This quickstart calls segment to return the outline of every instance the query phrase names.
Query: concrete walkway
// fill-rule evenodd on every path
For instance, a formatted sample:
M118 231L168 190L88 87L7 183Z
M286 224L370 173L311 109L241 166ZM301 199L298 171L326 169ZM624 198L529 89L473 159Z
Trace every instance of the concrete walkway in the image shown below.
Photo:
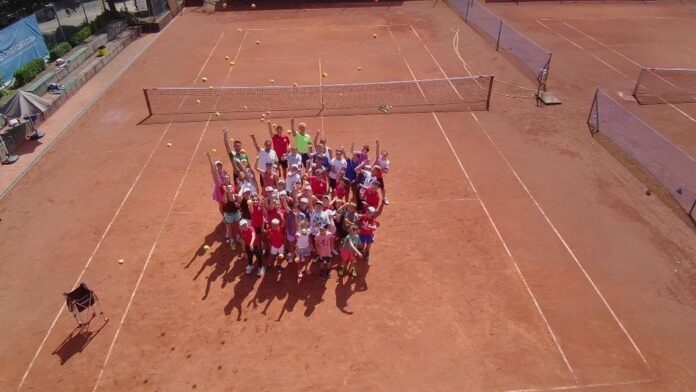
M81 118L82 114L106 91L155 40L159 34L148 34L142 36L128 46L90 80L55 113L46 121L39 126L40 130L46 133L45 137L38 141L29 141L21 146L16 153L20 155L20 159L14 164L0 166L0 198L4 197L21 178L48 149Z

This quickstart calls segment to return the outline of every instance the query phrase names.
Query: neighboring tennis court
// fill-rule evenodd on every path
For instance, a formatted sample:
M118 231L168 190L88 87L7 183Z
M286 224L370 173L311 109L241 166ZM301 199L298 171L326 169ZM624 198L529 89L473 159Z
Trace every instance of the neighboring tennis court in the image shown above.
M658 200L645 196L645 186L588 136L586 122L595 78L613 88L616 75L586 68L585 57L568 55L535 26L509 18L512 5L495 7L519 29L554 51L549 88L565 102L561 106L537 107L533 94L538 86L468 26L446 4L414 1L385 6L217 12L188 8L90 110L0 202L3 298L2 389L12 390L230 390L395 391L687 390L694 387L696 240L693 229ZM244 275L244 263L224 245L205 152L225 162L222 126L251 151L250 133L264 140L268 130L258 117L269 94L277 100L279 88L299 106L280 106L268 115L274 122L289 126L287 115L303 110L309 130L324 129L330 146L380 142L390 153L389 194L369 267L360 263L361 278L345 282L298 279L290 272L269 271L263 278ZM110 321L88 338L68 339L75 322L61 307L61 293L70 289L78 279L98 292ZM143 97L143 88L187 89L161 101L157 119ZM577 5L516 5L522 15ZM254 105L236 101L243 88L263 86L267 94L249 94ZM374 83L396 82L375 106ZM328 86L340 86L332 97L335 113L325 112ZM630 4L622 11L640 15L642 4ZM219 110L218 101L233 102L229 110Z

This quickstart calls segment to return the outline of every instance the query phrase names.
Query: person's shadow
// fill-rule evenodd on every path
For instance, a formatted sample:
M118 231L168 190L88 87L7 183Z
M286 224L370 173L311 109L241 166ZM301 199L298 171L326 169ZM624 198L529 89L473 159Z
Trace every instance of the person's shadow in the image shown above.
M234 287L234 295L226 305L224 308L224 312L227 316L231 315L233 310L237 309L238 314L237 317L237 321L242 321L242 304L254 288L255 283L259 278L255 275L242 275L240 279Z
M52 353L53 355L57 355L60 359L60 364L63 365L71 358L75 355L82 352L94 338L104 327L108 322L108 320L103 323L97 330L91 331L89 328L91 320L89 322L77 327L66 337Z
M367 291L368 287L366 277L370 268L369 264L361 263L356 264L356 270L358 273L357 277L353 278L347 270L348 275L343 277L339 277L337 283L335 291L336 303L337 308L344 314L352 315L354 313L347 310L348 304L348 300L357 292Z

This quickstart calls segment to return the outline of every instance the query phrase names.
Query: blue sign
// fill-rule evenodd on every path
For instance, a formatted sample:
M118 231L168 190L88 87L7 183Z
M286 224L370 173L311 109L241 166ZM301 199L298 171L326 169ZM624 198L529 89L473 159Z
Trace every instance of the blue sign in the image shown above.
M35 14L15 22L15 23L0 31L0 76L2 76L3 82L7 85L13 78L14 72L23 65L33 59L47 57L49 53L41 32Z

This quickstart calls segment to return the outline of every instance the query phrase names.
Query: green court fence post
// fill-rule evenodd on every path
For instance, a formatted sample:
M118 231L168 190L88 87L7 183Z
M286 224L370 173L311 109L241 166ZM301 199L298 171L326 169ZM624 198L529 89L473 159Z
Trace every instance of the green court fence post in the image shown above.
M499 49L499 46L501 34L503 24L503 20L501 19L500 21L499 28L496 45L496 51L500 50Z

